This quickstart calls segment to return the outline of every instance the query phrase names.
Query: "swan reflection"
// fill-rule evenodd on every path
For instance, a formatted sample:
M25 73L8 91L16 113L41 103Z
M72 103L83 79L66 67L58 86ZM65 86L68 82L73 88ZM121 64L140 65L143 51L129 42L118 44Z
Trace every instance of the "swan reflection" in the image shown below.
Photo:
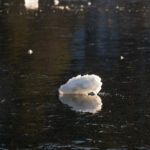
M25 5L26 9L38 9L39 5L39 0L25 0Z
M102 101L100 97L96 95L71 95L67 94L69 95L65 94L67 95L60 95L59 97L60 101L64 104L66 104L72 108L72 110L74 110L80 112L84 112L95 113L101 110L102 108Z

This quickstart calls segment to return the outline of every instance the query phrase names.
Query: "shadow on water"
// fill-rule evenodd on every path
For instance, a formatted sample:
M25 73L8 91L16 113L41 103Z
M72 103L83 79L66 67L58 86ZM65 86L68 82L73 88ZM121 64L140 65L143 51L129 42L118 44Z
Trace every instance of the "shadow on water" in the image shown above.
M26 0L26 8L24 0L0 0L0 149L47 149L45 150L58 149L64 150L71 149L82 149L89 150L100 149L115 150L126 149L150 149L149 137L150 133L150 35L150 2L146 0L94 0L74 1L60 0L58 5L57 1L39 0L35 8ZM60 85L66 82L70 78L79 74L88 74L100 75L103 83L101 97L81 97L75 96L59 97L57 91ZM33 51L33 54L28 53L29 49Z

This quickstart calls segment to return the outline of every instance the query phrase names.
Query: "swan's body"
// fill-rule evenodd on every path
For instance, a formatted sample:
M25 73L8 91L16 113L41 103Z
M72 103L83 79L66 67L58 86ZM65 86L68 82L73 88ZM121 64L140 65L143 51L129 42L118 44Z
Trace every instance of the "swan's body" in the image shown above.
M87 95L91 93L95 94L99 94L98 93L101 89L102 84L101 79L99 76L95 75L85 75L83 76L79 75L75 77L74 77L70 79L69 79L67 83L61 86L60 85L59 92L61 95L66 94L78 94Z
M93 96L89 95L81 95L73 94L75 95L67 94L69 95L65 94L67 95L60 95L59 98L62 103L66 104L72 108L72 110L74 110L80 112L84 112L95 113L101 110L102 108L102 102L100 97L96 95Z
M39 5L39 0L25 0L25 7L28 9L38 9Z

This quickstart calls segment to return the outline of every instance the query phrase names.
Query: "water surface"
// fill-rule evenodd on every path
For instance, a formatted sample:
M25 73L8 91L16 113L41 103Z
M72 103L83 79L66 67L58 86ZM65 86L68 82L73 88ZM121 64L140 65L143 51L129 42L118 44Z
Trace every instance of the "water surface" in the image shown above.
M150 2L147 0L84 0L61 0L58 6L52 0L36 0L35 8L21 0L0 0L0 149L6 149L10 150L14 149L29 150L35 149L42 150L95 150L99 149L114 150L130 150L137 149L150 150L150 142L149 138L150 134ZM79 74L96 74L101 76L103 84L102 90L100 96L102 103L102 107L97 113L83 112L79 111L60 101L58 93L59 86L64 83L70 78ZM29 54L27 50L32 50L34 54Z

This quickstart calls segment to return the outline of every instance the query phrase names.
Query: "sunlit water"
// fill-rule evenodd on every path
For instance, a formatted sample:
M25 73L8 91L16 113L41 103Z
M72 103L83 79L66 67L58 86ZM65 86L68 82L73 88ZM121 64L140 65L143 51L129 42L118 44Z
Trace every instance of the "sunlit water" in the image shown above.
M22 0L0 0L0 149L16 150L30 150L34 149L41 150L100 150L129 150L137 149L150 150L150 142L149 138L150 134L150 1L146 0L64 0L57 1L47 0L41 0L37 1L35 8L30 4ZM98 74L102 79L103 84L101 92L97 98L92 97L98 104L94 103L89 97L59 97L58 88L72 77L80 74Z

